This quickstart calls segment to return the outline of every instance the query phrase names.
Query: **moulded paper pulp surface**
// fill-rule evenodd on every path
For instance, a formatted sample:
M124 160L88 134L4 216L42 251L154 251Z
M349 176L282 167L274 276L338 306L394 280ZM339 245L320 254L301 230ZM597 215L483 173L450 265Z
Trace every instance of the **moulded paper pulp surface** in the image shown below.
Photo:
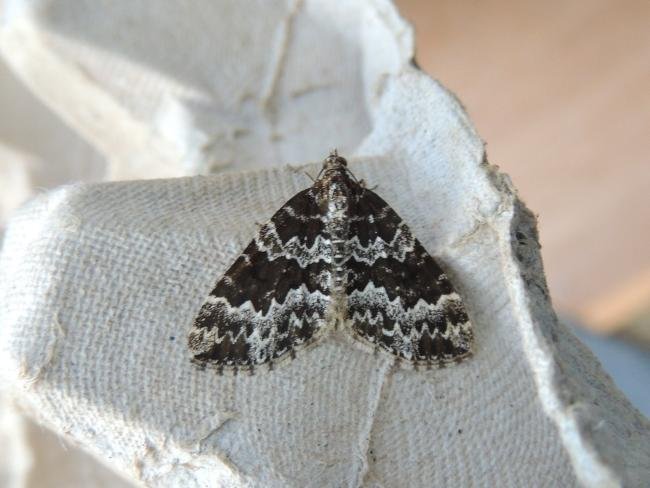
M534 218L521 204L507 178L486 163L482 143L456 98L410 64L412 33L389 2L261 2L254 7L238 2L182 3L154 9L149 1L126 4L58 1L27 3L13 1L2 34L2 53L33 90L106 155L115 177L156 177L255 167L263 169L210 176L69 186L38 197L11 220L0 263L1 335L6 374L23 404L56 431L63 433L124 474L151 486L371 486L520 485L536 481L542 486L641 486L648 477L648 423L618 392L593 358L556 320L549 301L540 261ZM320 161L334 145L350 160L351 170L390 203L449 274L464 299L475 326L475 356L459 365L419 372L397 370L385 356L365 353L343 334L333 336L269 373L221 377L193 366L184 340L195 315L214 283L253 236L258 226L292 195L312 184L302 171L316 172Z

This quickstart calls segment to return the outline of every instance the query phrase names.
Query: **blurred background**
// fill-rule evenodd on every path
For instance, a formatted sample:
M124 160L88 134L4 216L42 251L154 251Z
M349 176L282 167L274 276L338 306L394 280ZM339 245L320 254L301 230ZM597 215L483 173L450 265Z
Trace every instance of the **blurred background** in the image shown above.
M489 160L511 176L524 201L538 215L543 257L551 294L558 314L589 345L632 402L648 416L650 412L650 26L650 2L643 0L498 1L396 0L399 10L415 26L417 63L459 97L487 145ZM105 178L107 164L102 155L31 92L0 57L0 230L17 206L38 191L73 181L97 181ZM26 420L19 420L0 406L0 431L7 432L22 421L27 434L21 448L13 436L0 432L0 457L23 449L31 463L28 486L121 486L122 482L84 454ZM88 472L62 469L54 480L50 467L68 465L89 466Z
M639 0L507 1L397 0L401 13L415 26L417 63L459 97L485 142L490 162L509 174L524 201L537 214L546 276L556 311L595 352L616 383L647 417L650 411L650 2Z

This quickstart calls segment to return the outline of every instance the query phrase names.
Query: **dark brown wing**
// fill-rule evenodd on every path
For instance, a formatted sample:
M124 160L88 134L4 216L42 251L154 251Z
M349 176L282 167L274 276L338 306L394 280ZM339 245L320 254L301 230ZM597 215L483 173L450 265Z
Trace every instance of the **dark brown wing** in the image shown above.
M241 367L254 366L277 359L312 339L324 325L325 314L329 303L329 264L331 253L320 210L309 189L297 194L278 210L215 286L196 318L188 339L195 361L220 367Z
M461 300L444 272L413 235L408 227L388 204L372 191L365 189L360 194L351 215L350 232L351 238L348 242L348 315L356 334L399 357L417 363L434 364L452 362L470 354L472 338L471 325Z

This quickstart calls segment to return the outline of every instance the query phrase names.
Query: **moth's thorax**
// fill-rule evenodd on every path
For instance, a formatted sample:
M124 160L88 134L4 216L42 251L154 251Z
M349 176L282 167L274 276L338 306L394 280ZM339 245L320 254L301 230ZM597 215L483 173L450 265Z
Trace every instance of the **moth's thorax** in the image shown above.
M346 245L349 239L349 218L351 203L355 193L355 183L345 165L327 160L321 174L314 187L318 204L321 209L325 228L328 235L331 248L331 277L330 288L333 298L333 313L337 314L337 297L343 297L346 285L345 263L347 258L347 249Z

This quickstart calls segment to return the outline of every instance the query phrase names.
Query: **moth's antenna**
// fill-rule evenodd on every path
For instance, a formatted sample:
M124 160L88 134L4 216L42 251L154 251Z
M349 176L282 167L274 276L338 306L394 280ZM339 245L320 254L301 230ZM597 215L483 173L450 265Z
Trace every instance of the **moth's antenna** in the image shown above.
M330 157L338 157L338 152L337 148L334 148L330 150L329 158Z

